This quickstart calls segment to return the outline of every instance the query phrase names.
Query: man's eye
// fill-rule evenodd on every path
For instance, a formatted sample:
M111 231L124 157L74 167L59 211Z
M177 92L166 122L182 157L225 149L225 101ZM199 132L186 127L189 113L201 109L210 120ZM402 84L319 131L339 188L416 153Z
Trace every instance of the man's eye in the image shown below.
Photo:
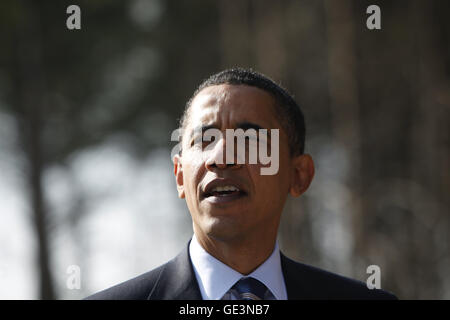
M190 147L194 147L197 143L198 145L198 139L194 138L195 139L192 139L190 143Z

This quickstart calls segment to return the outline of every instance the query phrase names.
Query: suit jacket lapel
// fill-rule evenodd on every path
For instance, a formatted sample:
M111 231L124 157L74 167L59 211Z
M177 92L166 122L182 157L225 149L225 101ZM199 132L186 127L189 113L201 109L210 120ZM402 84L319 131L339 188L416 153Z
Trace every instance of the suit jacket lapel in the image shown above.
M187 246L177 257L165 264L156 283L148 297L148 299L174 300L201 300L202 298L189 255L189 242Z

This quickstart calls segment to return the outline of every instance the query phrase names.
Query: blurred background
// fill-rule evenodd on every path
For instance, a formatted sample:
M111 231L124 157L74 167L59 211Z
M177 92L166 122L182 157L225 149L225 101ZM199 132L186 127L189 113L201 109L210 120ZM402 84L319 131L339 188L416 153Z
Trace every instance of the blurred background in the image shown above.
M425 1L303 0L281 1L259 0L182 1L144 0L122 1L13 1L0 2L0 299L78 299L152 269L180 253L192 235L192 224L184 201L177 198L170 153L175 144L170 138L186 103L198 84L211 74L232 66L250 67L265 74L289 89L303 109L307 124L306 150L316 162L316 178L304 196L289 200L283 213L279 242L284 253L297 260L366 282L366 268L373 263L381 268L381 287L395 293L400 299L450 299L450 224L449 205L450 177L449 162L450 74L450 1ZM73 3L81 7L81 30L68 30L66 8ZM368 30L366 8L373 3L381 8L381 30ZM79 290L68 287L72 266L79 266L81 281Z

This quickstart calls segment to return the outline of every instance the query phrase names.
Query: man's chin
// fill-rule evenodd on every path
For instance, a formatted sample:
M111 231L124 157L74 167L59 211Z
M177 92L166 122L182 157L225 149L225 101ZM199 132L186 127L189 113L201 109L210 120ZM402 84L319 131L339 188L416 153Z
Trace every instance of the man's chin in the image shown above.
M224 216L215 216L207 218L209 219L204 223L202 228L205 235L209 238L214 239L220 241L230 241L238 237L241 233L242 223L236 219L230 217Z

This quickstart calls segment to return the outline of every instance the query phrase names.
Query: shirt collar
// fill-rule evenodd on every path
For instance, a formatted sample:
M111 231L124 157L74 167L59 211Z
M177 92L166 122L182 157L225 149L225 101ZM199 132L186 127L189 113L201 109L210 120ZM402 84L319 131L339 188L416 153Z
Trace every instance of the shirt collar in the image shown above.
M244 276L215 258L203 249L194 233L189 249L190 256L196 277L203 299L208 300L220 300L226 292L240 279ZM278 244L276 241L274 250L268 259L248 276L253 277L265 284L278 300L283 300L287 299L286 288L282 271L280 255Z

